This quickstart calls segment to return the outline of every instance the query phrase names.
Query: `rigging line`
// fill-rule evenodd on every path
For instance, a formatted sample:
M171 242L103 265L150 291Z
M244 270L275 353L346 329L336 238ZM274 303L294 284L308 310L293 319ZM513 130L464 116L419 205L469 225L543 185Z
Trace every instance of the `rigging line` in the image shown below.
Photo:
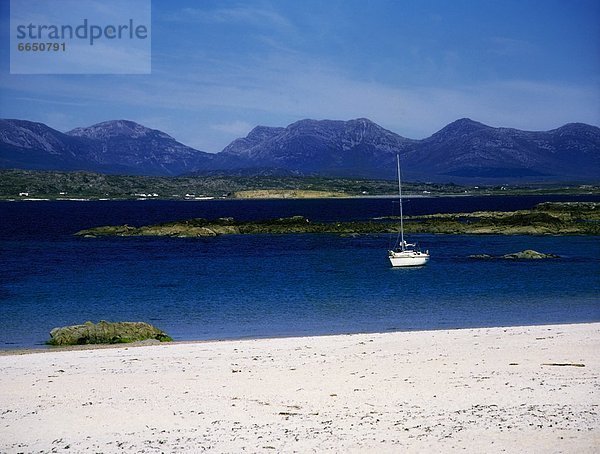
M404 245L405 245L404 241L403 222L403 205L402 200L401 177L401 170L400 163L399 154L397 154L397 160L398 182L399 194L400 216L400 221L401 243L401 249L404 250Z
M400 244L400 231L398 230L394 243L392 243L392 239L394 235L393 231L390 231L389 235L388 236L389 239L388 244L388 248L393 248L394 251ZM393 220L397 217L395 211L395 205L400 203L398 202L400 201L392 200L391 220Z
M402 200L401 177L401 168L400 163L399 154L397 154L397 168L398 186L398 190L399 200L398 200L400 212L400 230L397 237L395 249L400 246L401 250L404 250L404 245L403 222L403 205Z

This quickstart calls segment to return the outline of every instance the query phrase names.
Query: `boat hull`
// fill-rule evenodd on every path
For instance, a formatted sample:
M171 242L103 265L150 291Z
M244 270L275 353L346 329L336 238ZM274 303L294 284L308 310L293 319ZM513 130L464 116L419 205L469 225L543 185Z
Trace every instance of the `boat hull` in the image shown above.
M426 264L429 260L429 255L424 253L406 252L391 252L389 255L389 259L392 267L405 267L422 266Z

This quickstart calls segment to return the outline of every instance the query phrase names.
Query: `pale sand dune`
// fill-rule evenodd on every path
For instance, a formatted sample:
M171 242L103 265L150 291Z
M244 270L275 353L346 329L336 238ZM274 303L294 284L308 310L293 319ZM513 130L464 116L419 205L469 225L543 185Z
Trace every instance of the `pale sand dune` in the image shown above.
M0 356L0 452L172 452L177 451L250 452L435 452L456 450L476 452L600 452L600 323L590 324L482 329L217 342L55 352ZM586 367L547 365L543 363L578 363Z

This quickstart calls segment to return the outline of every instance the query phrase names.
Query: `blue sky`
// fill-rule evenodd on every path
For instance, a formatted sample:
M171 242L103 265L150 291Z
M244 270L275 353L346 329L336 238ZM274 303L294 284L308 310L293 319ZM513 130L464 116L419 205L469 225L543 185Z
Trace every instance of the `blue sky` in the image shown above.
M600 125L600 2L579 0L563 1L406 1L366 0L290 1L152 1L152 74L144 75L9 75L9 1L1 0L0 5L2 32L0 60L0 117L40 121L62 131L107 120L126 118L167 132L181 142L208 152L218 152L234 138L246 135L255 125L283 126L304 118L345 120L364 116L404 137L425 138L456 118L467 117L492 125L532 130L548 130L572 121Z

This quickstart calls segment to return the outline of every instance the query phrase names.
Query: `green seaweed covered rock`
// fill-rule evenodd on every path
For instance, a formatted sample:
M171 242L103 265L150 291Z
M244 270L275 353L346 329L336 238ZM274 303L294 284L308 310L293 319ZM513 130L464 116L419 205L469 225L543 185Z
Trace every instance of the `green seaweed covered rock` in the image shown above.
M533 260L546 259L559 258L559 256L554 254L546 253L542 253L532 250L527 250L506 254L499 256L494 256L487 254L479 254L469 255L469 258L483 260L494 259L517 260Z
M50 345L60 346L73 345L125 343L141 341L149 339L153 339L163 342L173 341L167 334L152 325L142 322L113 322L101 321L96 324L89 321L81 325L77 325L55 328L50 333L50 339L47 343Z
M518 252L503 255L502 258L512 260L534 260L554 258L558 258L559 256L552 254L541 253L533 250L526 250Z

